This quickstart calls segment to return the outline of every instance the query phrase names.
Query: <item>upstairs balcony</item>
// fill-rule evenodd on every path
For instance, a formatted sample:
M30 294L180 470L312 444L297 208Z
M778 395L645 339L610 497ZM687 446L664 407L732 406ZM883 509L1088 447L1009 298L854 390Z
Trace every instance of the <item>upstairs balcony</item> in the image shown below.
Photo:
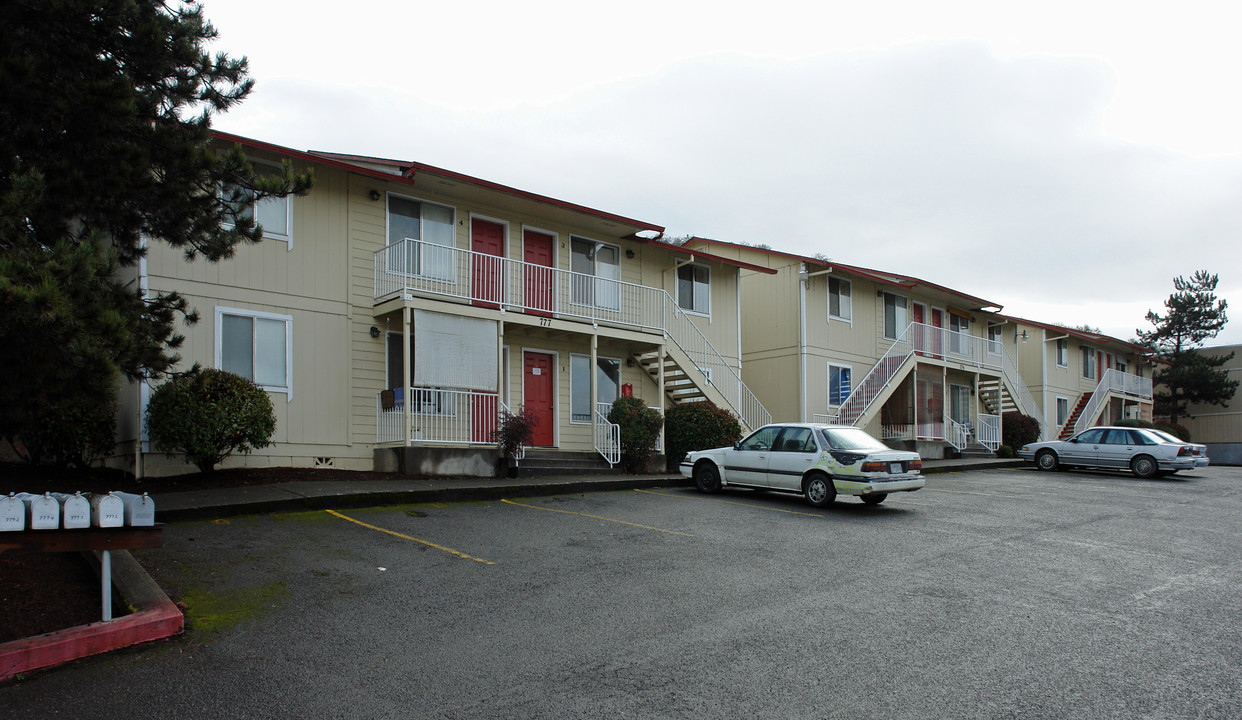
M600 276L584 274L407 238L374 253L374 294L376 301L419 294L466 302L478 306L514 311L661 334L670 324L663 290Z

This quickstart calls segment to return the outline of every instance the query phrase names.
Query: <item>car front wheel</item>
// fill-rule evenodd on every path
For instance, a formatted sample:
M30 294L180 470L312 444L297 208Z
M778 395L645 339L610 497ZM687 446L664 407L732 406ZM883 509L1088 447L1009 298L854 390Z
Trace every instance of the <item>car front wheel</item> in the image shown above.
M862 501L866 504L871 505L880 505L887 497L887 493L874 493L872 494L867 494L860 496Z
M1056 453L1050 450L1043 450L1037 454L1035 460L1037 468L1042 471L1053 471L1057 469L1059 463Z
M835 501L836 493L832 480L827 475L817 474L807 478L804 482L804 494L808 503L814 507L821 508L830 505Z
M1158 471L1158 466L1156 462L1152 457L1145 455L1141 455L1132 459L1130 464L1133 474L1137 477L1143 479L1147 479L1155 476Z
M701 491L707 493L715 493L719 491L721 487L720 477L717 468L710 462L702 462L694 467L693 475L697 488Z

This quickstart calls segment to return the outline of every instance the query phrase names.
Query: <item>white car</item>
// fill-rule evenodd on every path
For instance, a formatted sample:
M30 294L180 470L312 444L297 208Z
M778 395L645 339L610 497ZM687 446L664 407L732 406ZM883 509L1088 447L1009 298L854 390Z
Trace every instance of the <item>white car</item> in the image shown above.
M728 485L801 493L812 506L823 507L833 503L838 494L857 495L867 504L880 504L890 493L915 491L925 486L920 455L914 452L891 449L859 428L848 426L799 423L765 425L731 447L690 452L679 466L683 476L693 478L700 491L713 493Z
M1031 443L1023 446L1017 453L1023 459L1034 462L1038 469L1048 471L1063 467L1078 467L1125 470L1129 469L1136 477L1147 478L1196 468L1196 460L1191 446L1179 440L1171 442L1148 429L1106 426L1090 428L1066 440Z
M1168 442L1184 444L1190 447L1192 456L1195 461L1195 467L1207 467L1210 463L1206 445L1184 441L1165 431L1152 428L1147 428L1148 431L1157 435Z

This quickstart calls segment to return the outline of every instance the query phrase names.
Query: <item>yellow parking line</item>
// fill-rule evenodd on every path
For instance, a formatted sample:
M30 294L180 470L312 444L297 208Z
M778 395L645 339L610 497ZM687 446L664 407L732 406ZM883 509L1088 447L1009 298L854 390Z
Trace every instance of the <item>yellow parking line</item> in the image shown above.
M728 500L718 498L689 495L677 495L669 493L662 493L639 489L635 489L635 492L672 497L683 499L689 499L739 505L745 507L756 509L780 512L790 514L821 518L825 515L788 510L780 508Z
M494 562L485 560L433 543L372 525L355 519L327 508L326 512L334 516L354 523L370 529L431 547L465 559L488 565L494 565Z
M690 537L694 537L693 535L686 533L633 523L600 516L593 515L565 510L525 504L516 502L506 499L502 499L501 502L521 507L529 508L574 515L626 525L666 533Z

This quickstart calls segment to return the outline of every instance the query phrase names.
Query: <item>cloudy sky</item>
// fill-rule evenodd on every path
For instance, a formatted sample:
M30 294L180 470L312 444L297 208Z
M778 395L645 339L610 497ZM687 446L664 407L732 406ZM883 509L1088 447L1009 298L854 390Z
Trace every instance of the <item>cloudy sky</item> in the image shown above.
M1033 2L882 0L860 3L771 0L757 5L637 0L624 3L476 1L271 4L239 0L203 0L207 15L222 34L214 49L249 57L257 91L240 107L214 121L218 129L288 146L415 160L662 225L669 235L694 234L910 274L998 302L1009 313L1047 322L1088 324L1128 340L1172 291L1172 277L1204 269L1220 274L1219 296L1231 301L1233 321L1213 344L1242 343L1242 45L1235 38L1240 12L1226 2Z

